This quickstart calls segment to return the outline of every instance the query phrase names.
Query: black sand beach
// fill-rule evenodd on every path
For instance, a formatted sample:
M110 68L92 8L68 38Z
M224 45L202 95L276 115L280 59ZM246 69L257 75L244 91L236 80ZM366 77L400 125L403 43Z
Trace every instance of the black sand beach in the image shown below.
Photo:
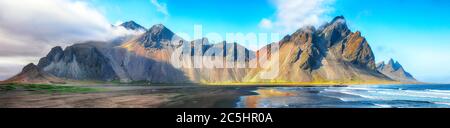
M115 85L95 85L91 86L79 86L97 89L101 89L101 91L95 92L69 93L51 93L43 91L35 91L16 89L18 90L0 90L0 108L231 108L236 107L236 103L240 96L255 94L251 92L257 88L255 87L215 87L193 86L137 86Z
M0 108L446 108L450 107L450 102L447 97L450 96L448 85L394 85L366 86L362 85L354 86L322 86L318 87L310 86L306 87L288 86L281 87L235 86L199 86L201 85L151 86L121 85L90 85L76 86L70 90L63 90L68 87L61 86L53 87L49 86L41 89L20 88L24 85L11 86L0 86Z

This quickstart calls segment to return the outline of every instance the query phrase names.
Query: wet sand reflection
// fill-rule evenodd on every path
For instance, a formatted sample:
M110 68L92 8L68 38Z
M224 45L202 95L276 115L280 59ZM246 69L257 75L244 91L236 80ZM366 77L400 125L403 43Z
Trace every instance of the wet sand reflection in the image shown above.
M246 108L258 108L259 104L262 99L274 97L283 97L296 96L297 94L293 92L284 91L276 90L278 89L274 89L262 88L264 89L259 89L255 91L258 95L251 96L247 96L242 100L246 101L244 103Z

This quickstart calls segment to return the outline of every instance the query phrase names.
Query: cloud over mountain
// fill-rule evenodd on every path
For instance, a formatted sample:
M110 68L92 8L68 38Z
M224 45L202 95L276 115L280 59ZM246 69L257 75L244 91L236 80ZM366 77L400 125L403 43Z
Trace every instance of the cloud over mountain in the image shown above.
M134 33L119 27L113 27L101 12L88 4L87 1L81 0L53 0L49 1L35 0L0 0L0 58L10 60L8 63L14 63L20 65L28 64L20 60L34 58L33 60L37 61L37 57L44 55L47 50L56 45L64 46L71 45L72 43L90 40L108 40L117 36ZM5 68L8 64L0 62L0 67Z
M260 27L265 28L274 28L281 29L279 31L284 32L288 32L288 33L293 31L297 28L308 25L319 25L325 22L324 17L326 17L326 13L331 11L334 9L330 6L335 0L273 0L273 4L275 5L276 9L276 15L272 18L263 18L260 24Z

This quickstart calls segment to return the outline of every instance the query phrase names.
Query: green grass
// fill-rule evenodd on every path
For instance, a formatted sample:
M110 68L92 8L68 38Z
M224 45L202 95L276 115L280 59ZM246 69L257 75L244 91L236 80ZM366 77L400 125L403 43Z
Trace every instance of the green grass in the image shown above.
M102 89L88 88L84 87L68 86L55 85L39 84L8 84L10 85L6 85L0 86L0 90L8 91L19 90L34 91L50 93L83 93L98 92L103 91Z
M0 90L11 91L12 90L16 90L17 88L15 86L11 85L6 85L4 86L0 86Z

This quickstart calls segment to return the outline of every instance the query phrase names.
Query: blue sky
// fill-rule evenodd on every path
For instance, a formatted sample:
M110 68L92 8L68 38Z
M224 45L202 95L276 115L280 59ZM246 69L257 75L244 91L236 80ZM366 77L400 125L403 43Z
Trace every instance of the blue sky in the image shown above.
M260 32L258 25L262 18L271 17L275 14L277 10L274 4L274 0L208 0L157 0L160 4L165 4L169 14L167 17L157 11L157 7L152 4L151 0L94 0L89 1L104 14L111 23L122 21L134 20L146 27L150 27L155 24L162 23L175 31L192 31L193 24L201 24L206 29L220 33L231 32ZM333 0L330 11L327 15L326 21L330 20L335 16L344 15L347 19L351 28L355 30L370 29L389 29L389 28L411 33L416 32L426 32L431 35L437 34L450 31L450 1L444 0ZM372 30L365 30L369 32Z
M208 0L158 0L159 3L166 5L169 13L169 17L157 11L157 7L152 4L151 0L95 0L91 2L100 9L107 17L110 22L115 23L118 21L124 21L133 20L148 28L155 24L161 23L168 27L172 30L178 32L185 32L189 33L193 32L193 25L202 25L204 33L211 31L222 33L231 32L256 32L255 30L262 17L270 15L275 11L275 7L271 6L270 1L258 0Z
M362 31L363 35L367 38L374 51L378 61L394 58L402 63L407 70L420 80L430 82L435 82L450 83L450 67L447 66L450 62L450 2L445 0L387 0L383 1L367 0L363 1L355 0L347 0L344 2L339 0L335 2L335 10L334 14L340 14L345 15L350 27L354 30Z
M46 52L56 45L66 46L76 41L82 40L103 38L110 34L110 24L133 20L148 28L155 24L163 24L175 32L184 32L192 35L195 25L202 25L204 33L214 32L224 35L229 32L235 33L240 32L244 33L277 32L281 35L289 34L301 27L307 25L317 26L331 20L335 16L341 15L345 16L348 25L354 31L361 31L362 35L366 37L376 56L377 61L385 61L392 57L398 61L419 80L427 82L450 83L450 54L450 1L446 0L44 0L40 1L32 0L0 0L0 12L10 12L0 14L2 21L0 25L0 80L11 76L20 71L23 66L30 62L37 63L40 57L45 56Z

